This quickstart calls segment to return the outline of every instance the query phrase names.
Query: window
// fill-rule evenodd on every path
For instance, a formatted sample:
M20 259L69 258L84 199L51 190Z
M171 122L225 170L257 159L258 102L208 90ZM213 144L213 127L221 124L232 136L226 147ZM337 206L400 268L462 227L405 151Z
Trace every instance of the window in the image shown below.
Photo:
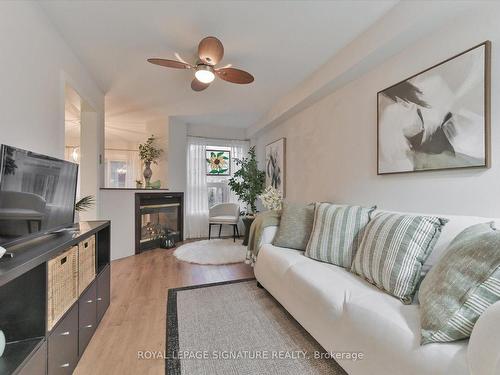
M237 168L235 160L246 156L249 146L249 141L229 140L220 140L196 137L188 137L187 152L187 167L185 205L185 221L186 225L185 230L186 238L198 238L208 236L208 218L209 208L215 204L230 202L239 203L237 198L233 192L229 189L228 182L232 175L236 172ZM231 176L218 175L208 175L207 160L207 150L229 150L231 162L230 169ZM240 206L244 209L243 205Z
M221 177L219 181L211 181L209 180L216 179L212 176L208 176L207 178L209 181L207 181L208 198L208 202L209 208L216 204L222 203L226 203L230 201L230 190L228 184L228 178L222 179Z
M228 182L232 175L227 176L209 175L207 173L207 187L208 203L208 207L212 207L213 205L223 203L227 203L231 200L229 187ZM230 147L218 146L207 146L207 151L213 150L224 151L230 151ZM229 163L234 164L231 156L231 160L229 160ZM234 171L230 171L231 174Z
M126 162L120 161L109 161L109 187L126 187L127 167Z
M105 149L105 186L111 188L135 188L136 186L135 179L142 179L141 163L140 162L137 150Z

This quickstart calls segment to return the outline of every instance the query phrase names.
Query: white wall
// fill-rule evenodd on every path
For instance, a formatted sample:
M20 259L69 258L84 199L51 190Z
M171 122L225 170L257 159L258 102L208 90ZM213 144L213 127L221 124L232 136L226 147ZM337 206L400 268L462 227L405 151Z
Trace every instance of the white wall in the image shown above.
M64 158L64 87L66 81L98 112L102 126L103 122L104 96L92 78L87 72L35 2L0 2L0 45L2 49L0 63L0 142L36 151L60 158Z
M85 147L93 153L89 161L92 165L84 179L91 184L81 183L82 193L94 194L98 200L100 182L104 171L99 163L99 154L103 152L104 95L86 69L80 63L73 52L57 31L36 2L15 2L0 2L0 44L1 48L0 71L0 142L61 158L64 158L65 138L64 107L66 84L70 85L97 112L93 113L95 126L92 130L92 145ZM97 214L95 210L81 217L95 218Z
M246 130L247 129L243 128L224 126L211 125L187 124L187 132L188 136L195 136L200 137L220 139L241 140L247 140Z
M135 254L135 190L101 190L101 195L100 210L107 219L111 220L111 260L114 260L133 255Z
M187 124L184 123L173 117L169 117L169 122L168 128L169 132L168 135L169 143L167 159L168 157L167 186L170 191L177 192L185 192L186 188L186 181L187 173L186 175L187 155Z
M98 203L100 199L101 175L96 171L100 171L100 160L99 155L101 151L103 133L103 129L100 122L98 113L85 102L83 102L81 108L81 129L80 150L81 154L80 159L80 196L76 199L91 195L95 197ZM80 220L96 220L98 217L98 204L84 212L79 213Z
M445 23L417 41L408 44L397 53L391 52L376 66L339 87L332 93L284 121L259 131L251 141L257 145L258 157L263 160L265 144L281 137L287 137L287 157L286 182L287 198L296 201L329 201L370 205L377 204L380 208L434 213L465 214L500 218L500 147L500 113L497 109L500 98L500 65L498 50L500 43L500 3L489 2L471 9L459 17ZM491 121L492 168L428 172L410 174L377 176L376 131L376 93L382 89L486 40L492 40L492 56ZM389 31L395 26L391 23L376 26L380 30ZM365 39L360 38L355 46L359 52ZM353 50L353 44L347 49L340 54ZM367 49L372 49L373 45L363 45Z
M160 179L162 188L168 188L168 157L169 139L168 120L164 119L159 119L157 120L149 121L146 125L147 137L154 135L156 140L155 144L164 151L158 160L158 164L154 164L151 166L153 173L151 180L153 182Z

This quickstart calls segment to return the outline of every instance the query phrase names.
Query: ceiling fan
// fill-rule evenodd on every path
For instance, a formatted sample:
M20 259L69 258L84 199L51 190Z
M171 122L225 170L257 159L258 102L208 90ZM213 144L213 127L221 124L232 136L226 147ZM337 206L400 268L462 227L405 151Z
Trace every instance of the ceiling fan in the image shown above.
M190 64L183 60L176 53L177 60L172 60L156 58L151 58L147 60L148 62L165 67L179 69L195 69L195 77L191 83L191 88L195 91L201 91L207 88L214 79L216 75L223 80L233 83L242 84L248 84L254 81L254 77L249 73L240 69L232 68L230 64L216 69L216 65L222 60L224 53L224 48L220 40L213 36L209 36L201 40L198 46L198 54L199 58L195 65Z

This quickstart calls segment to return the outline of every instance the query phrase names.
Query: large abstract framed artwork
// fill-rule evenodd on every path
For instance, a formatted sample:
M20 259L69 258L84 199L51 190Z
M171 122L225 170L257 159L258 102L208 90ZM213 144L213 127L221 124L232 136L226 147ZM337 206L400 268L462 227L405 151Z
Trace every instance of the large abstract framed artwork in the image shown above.
M266 186L271 185L282 193L283 197L285 196L285 170L286 156L285 152L286 140L285 138L281 138L265 146L265 156Z
M384 174L472 167L489 167L490 143L489 129L490 125L490 57L491 43L487 41L388 88L379 92L377 97L378 105L377 129L378 133L378 174Z
M231 162L231 158L230 151L225 150L206 149L207 175L224 176L230 176L231 171L230 170Z

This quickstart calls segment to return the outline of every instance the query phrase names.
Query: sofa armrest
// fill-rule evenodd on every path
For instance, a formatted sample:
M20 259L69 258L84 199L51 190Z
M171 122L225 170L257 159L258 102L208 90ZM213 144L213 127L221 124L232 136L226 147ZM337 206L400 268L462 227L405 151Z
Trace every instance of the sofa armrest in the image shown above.
M268 226L263 229L261 237L260 242L258 245L259 248L264 245L267 244L271 244L273 241L278 229L278 226Z
M468 359L470 371L472 375L494 375L500 373L500 301L491 306L480 316L473 329L468 347Z

